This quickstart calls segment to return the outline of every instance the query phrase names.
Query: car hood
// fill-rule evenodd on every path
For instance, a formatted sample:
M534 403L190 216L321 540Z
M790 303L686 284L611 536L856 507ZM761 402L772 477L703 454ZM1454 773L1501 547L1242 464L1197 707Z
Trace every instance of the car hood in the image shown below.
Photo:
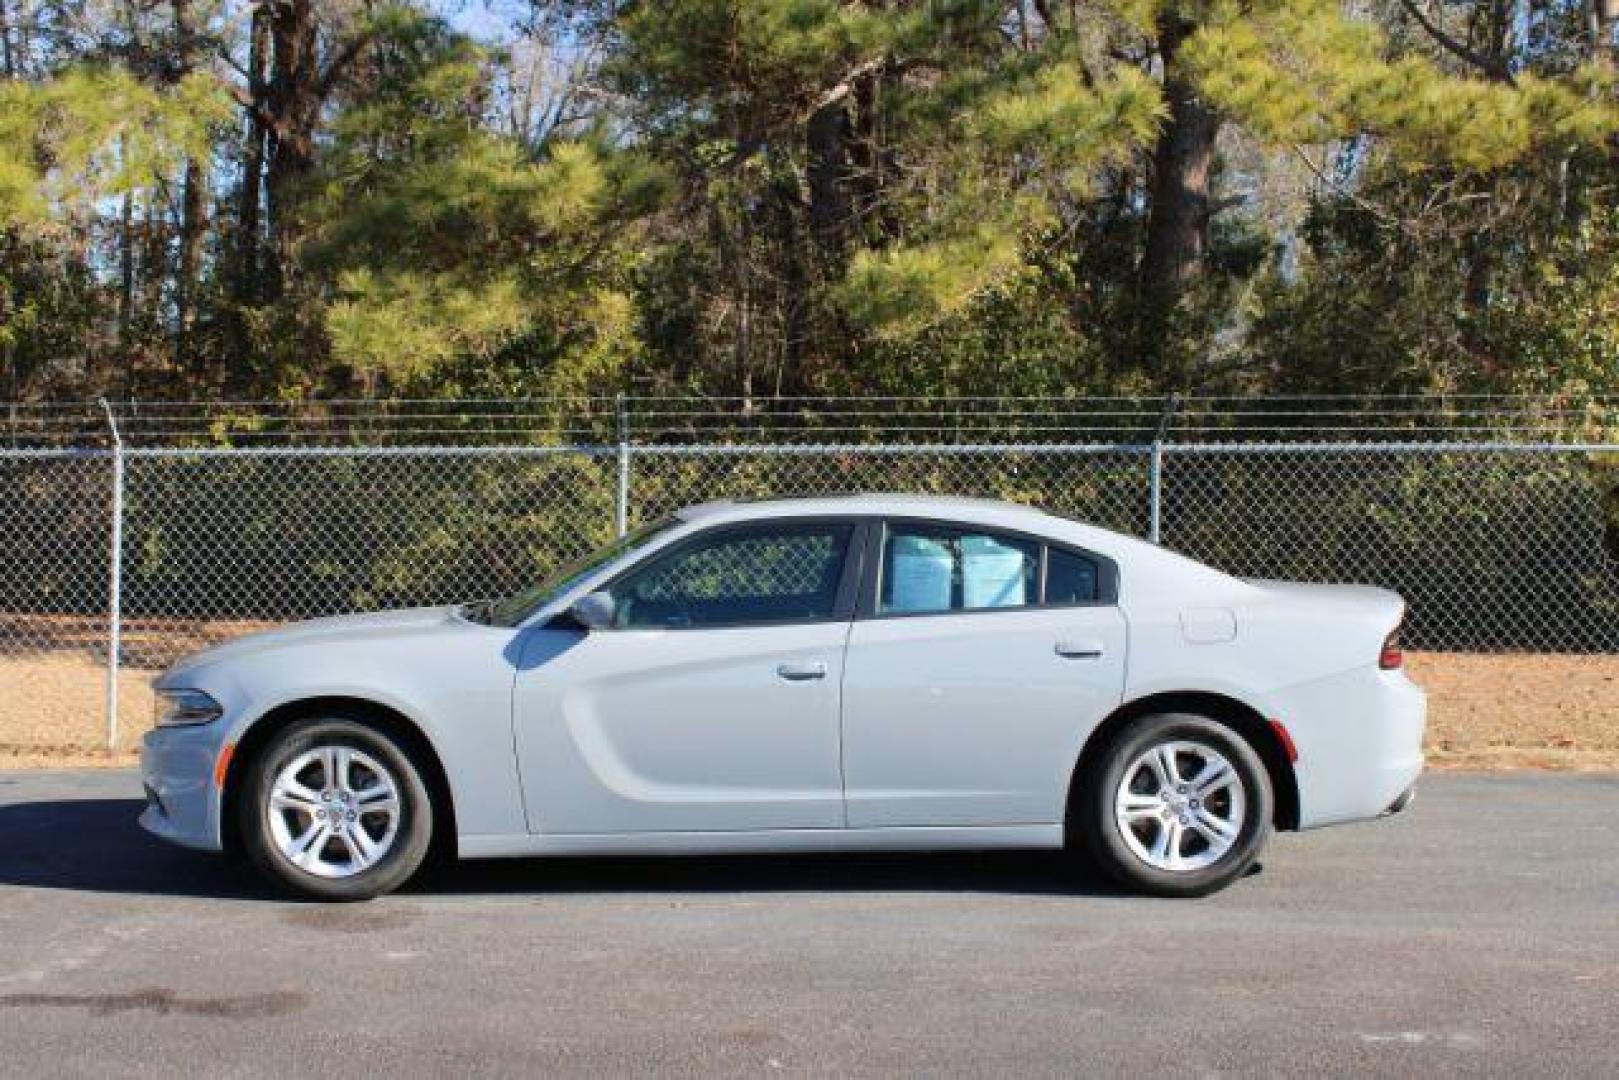
M340 639L344 641L409 634L459 621L459 605L450 605L329 617L293 623L273 629L248 634L186 656L170 667L153 685L160 687L175 685L176 678L196 668L295 646L307 645Z

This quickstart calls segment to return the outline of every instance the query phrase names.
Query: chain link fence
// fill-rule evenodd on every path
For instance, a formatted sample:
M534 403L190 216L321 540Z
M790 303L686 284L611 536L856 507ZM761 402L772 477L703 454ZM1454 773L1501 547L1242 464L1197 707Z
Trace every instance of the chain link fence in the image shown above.
M1147 538L1240 576L1379 584L1399 591L1409 600L1408 643L1419 650L1619 653L1619 445L1277 443L704 445L636 445L626 442L579 446L339 447L0 449L0 677L23 688L50 677L95 682L118 664L139 680L187 652L269 624L352 611L466 601L509 594L622 531L690 504L717 499L885 491L990 496L1028 503ZM117 715L115 693L75 705Z

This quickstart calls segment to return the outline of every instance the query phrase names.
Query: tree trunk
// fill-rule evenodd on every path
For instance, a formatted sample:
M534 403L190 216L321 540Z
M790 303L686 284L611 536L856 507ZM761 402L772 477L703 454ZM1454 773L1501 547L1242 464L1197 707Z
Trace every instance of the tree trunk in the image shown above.
M266 178L270 241L264 279L266 299L278 299L286 287L298 234L298 204L303 184L314 169L315 157L315 135L322 100L321 77L317 54L317 27L312 0L283 0L271 6L270 35L272 50L266 105L275 122L267 137L268 166Z
M148 197L145 202L145 217L142 226L140 261L136 271L137 307L140 313L142 334L149 334L163 326L163 283L170 268L168 216L156 197Z
M737 294L737 327L734 345L734 359L743 415L751 415L753 406L752 397L753 380L752 363L752 309L753 301L748 261L746 226L743 225L735 271Z
M1142 344L1143 358L1164 389L1183 389L1189 367L1168 340L1176 310L1189 288L1202 277L1208 242L1210 175L1221 117L1198 98L1195 89L1177 63L1177 48L1196 27L1168 10L1159 19L1159 49L1164 67L1164 94L1170 112L1155 149L1146 240L1141 272Z
M126 191L121 200L119 239L119 300L117 314L117 341L120 351L127 347L133 311L135 284L134 226L133 195Z
M806 334L805 318L810 282L799 222L801 207L796 184L783 181L771 185L775 240L783 266L778 301L782 314L782 342L772 394L778 400L788 386L795 394L802 390L803 347Z
M179 241L176 289L177 358L182 367L189 367L193 354L193 331L204 241L207 227L207 173L197 161L187 161L183 184L181 231Z
M1587 29L1590 39L1590 56L1597 63L1611 64L1614 50L1613 43L1615 24L1619 22L1619 0L1585 0L1585 12Z
M1616 55L1619 51L1614 42L1616 24L1619 24L1619 0L1585 0L1585 13L1589 40L1590 60L1598 67L1610 73L1615 66ZM1619 165L1619 132L1608 137L1608 162L1610 166Z
M883 91L896 85L900 75L891 68L864 77L855 85L855 112L849 150L852 172L853 218L864 227L868 225L885 238L895 236L900 229L894 209L884 196L888 178L895 173L893 150L884 145L881 120L885 97Z
M34 55L32 33L36 18L31 0L21 0L10 12L10 24L15 30L9 41L15 74L21 78L38 77L32 61Z
M242 190L244 246L258 302L272 302L283 296L295 267L295 248L301 234L300 203L316 163L316 137L324 106L340 75L363 53L378 31L369 26L341 45L323 68L319 54L319 6L312 0L261 0L255 3L248 88L237 95L249 113L250 128L247 177ZM258 244L259 197L262 191L268 244Z
M176 357L182 369L188 369L192 358L192 330L205 231L207 227L207 173L203 163L188 158L184 173L176 287ZM192 24L189 0L173 0L174 21L179 55L179 73L182 78L196 70L198 57L196 33Z
M18 74L14 57L9 10L5 0L0 0L0 73L7 79L15 78Z
M845 249L852 208L849 189L850 175L849 149L850 120L845 102L840 102L817 110L808 121L806 135L810 231L824 263L839 264Z
M252 305L263 299L259 276L259 259L261 243L261 207L263 196L263 177L267 131L258 108L251 108L247 111L242 181L238 196L238 210L234 249L236 265L234 294L239 304ZM255 5L252 17L247 76L249 99L255 102L262 102L266 95L269 42L269 13L267 4Z

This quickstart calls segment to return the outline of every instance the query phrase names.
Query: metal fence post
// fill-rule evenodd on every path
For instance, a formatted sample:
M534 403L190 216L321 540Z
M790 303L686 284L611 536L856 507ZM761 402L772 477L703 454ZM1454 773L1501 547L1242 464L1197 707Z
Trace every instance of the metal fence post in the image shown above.
M1163 469L1164 443L1169 424L1179 404L1179 394L1170 396L1160 417L1150 451L1148 481L1148 540L1154 544L1160 544L1162 536Z
M1163 448L1161 441L1154 440L1150 450L1148 480L1148 540L1154 544L1161 544L1161 503Z
M615 524L616 536L621 538L627 534L629 501L630 465L629 419L624 394L617 394L615 398L615 408L617 435L617 472L615 510Z
M121 653L121 598L122 536L124 490L124 455L121 437L113 411L108 401L104 397L99 401L106 416L112 440L112 461L113 465L109 573L109 615L106 690L106 712L107 746L109 751L116 750L119 721L119 676Z

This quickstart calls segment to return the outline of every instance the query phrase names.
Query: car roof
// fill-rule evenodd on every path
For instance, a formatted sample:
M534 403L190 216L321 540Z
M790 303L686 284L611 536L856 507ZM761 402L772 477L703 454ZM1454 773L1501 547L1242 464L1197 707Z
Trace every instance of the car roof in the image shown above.
M982 524L1002 524L1008 527L1050 525L1061 520L1040 509L1012 502L983 498L905 494L867 493L833 496L780 499L724 500L690 506L676 513L680 519L689 523L711 524L732 521L738 522L788 516L909 516L961 520Z

